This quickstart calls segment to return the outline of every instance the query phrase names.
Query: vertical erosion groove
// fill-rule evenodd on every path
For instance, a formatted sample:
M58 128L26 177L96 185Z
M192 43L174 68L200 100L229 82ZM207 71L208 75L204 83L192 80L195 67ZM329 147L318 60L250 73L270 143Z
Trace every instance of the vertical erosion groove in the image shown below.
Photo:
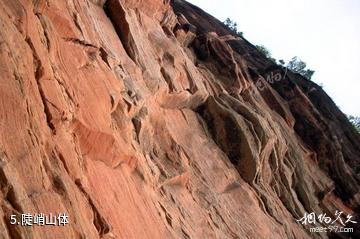
M130 46L130 28L128 23L126 19L126 13L124 8L121 4L119 0L108 0L104 5L104 10L106 15L107 15L111 22L125 50L130 58L135 62L135 56Z
M41 99L43 104L46 121L49 127L54 134L55 134L55 127L52 122L52 118L49 107L48 108L46 97L43 88L42 88L40 80L43 75L43 68L41 64L41 61L31 40L28 36L25 40L30 48L32 52L35 69L35 73L34 75L39 92Z
M86 192L81 183L80 180L75 180L75 183L79 189L82 194L86 197L91 208L93 212L94 217L93 222L94 225L97 230L100 237L101 238L105 235L109 233L111 229L109 224L107 223L105 219L100 213L96 206L95 206L93 201L87 192Z

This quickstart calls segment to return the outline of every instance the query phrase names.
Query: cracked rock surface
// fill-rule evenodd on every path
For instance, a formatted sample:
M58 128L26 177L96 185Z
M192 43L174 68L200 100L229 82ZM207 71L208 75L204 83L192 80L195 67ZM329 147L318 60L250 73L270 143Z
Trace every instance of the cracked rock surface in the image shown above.
M189 239L202 238L346 238L359 236L359 229L355 228L353 234L309 233L308 228L295 221L308 212L333 214L337 210L357 216L360 204L360 137L343 114L320 87L289 71L283 79L271 84L264 80L269 72L283 73L283 69L265 58L253 45L241 37L235 36L220 22L196 7L181 0L0 0L0 238L11 239L40 238L44 239L179 238ZM25 213L66 213L69 217L69 224L61 227L43 226L24 227L10 224L10 216ZM261 90L256 85L259 80L263 83Z

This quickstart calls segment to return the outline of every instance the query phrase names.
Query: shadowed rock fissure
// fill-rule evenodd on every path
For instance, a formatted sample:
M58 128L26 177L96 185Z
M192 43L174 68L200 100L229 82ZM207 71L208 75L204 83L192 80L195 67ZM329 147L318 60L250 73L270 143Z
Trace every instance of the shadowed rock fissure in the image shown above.
M125 50L130 58L136 63L136 59L130 45L131 44L130 33L130 28L128 23L126 19L126 13L123 6L121 5L121 1L117 0L107 0L104 5L104 10L106 14L112 23L117 34Z
M39 92L43 105L47 124L55 135L56 131L55 127L52 122L52 117L45 94L45 93L41 85L41 78L43 75L43 70L41 61L32 42L30 38L27 37L25 40L30 48L32 52L33 58L33 63L35 68L34 75L37 85Z
M97 230L100 237L101 238L105 235L109 233L111 229L109 225L104 218L100 213L94 204L91 198L87 192L84 189L79 180L76 180L75 183L76 184L78 188L87 199L90 206L93 212L93 218L94 216L93 223Z

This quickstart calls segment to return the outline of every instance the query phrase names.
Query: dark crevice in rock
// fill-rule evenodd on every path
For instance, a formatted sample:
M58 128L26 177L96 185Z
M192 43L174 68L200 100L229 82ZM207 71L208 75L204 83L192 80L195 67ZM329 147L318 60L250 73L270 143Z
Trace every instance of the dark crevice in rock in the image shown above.
M73 13L73 20L76 27L80 32L83 36L83 31L80 25L79 18L78 14L77 13Z
M219 146L228 156L229 160L235 165L239 164L238 163L238 149L241 147L237 144L242 140L238 137L237 137L235 129L236 127L233 121L229 118L224 118L221 116L219 116L224 123L220 126L220 121L216 119L216 117L210 110L209 102L196 109L197 111L202 118L205 122L214 140ZM227 132L232 133L224 138L228 138L233 144L227 144L226 139L218 138L222 135L218 132L221 126L225 127L229 130L223 129Z
M70 105L75 105L74 93L70 92L69 89L69 88L65 83L60 77L56 68L52 65L51 64L52 73L53 71L54 78L57 82L63 91L64 93L64 97L69 101Z
M132 120L132 124L133 124L136 136L136 141L139 142L140 142L140 134L142 123L141 124L141 119L137 117L134 117Z
M107 66L111 69L111 66L108 60L108 54L103 47L100 47L99 52L100 50L100 56L101 58Z
M40 13L35 13L35 15L38 19L42 28L45 39L45 42L44 43L48 51L49 51L51 46L50 43L50 38L48 33L47 30L46 21L45 23L44 16Z
M23 212L23 210L16 195L15 191L13 187L10 183L8 179L5 174L4 170L1 167L0 170L0 185L2 193L4 196L4 200L6 200L9 204L16 212L21 213Z
M63 39L68 42L69 42L82 46L86 47L95 48L97 49L98 47L92 44L85 41L86 40L81 40L76 38L68 37L64 37Z
M42 163L44 170L52 185L52 189L60 196L67 201L69 200L69 197L67 188L61 176L58 172L60 170L59 166L61 166L57 163L61 162L57 155L55 151L51 151L51 155L49 160L48 158L43 160Z
M40 59L30 38L28 37L25 39L32 52L35 69L35 78L39 92L41 99L43 104L46 121L53 134L57 133L56 132L55 126L53 125L52 120L52 116L49 108L46 102L47 102L45 94L43 89L41 85L40 79L41 79L44 73L43 70L44 70Z
M121 1L115 0L107 0L103 7L106 14L112 23L119 38L122 43L123 46L129 57L136 63L136 59L130 45L130 27L127 21L126 17L126 13L123 7L120 2Z
M163 77L167 83L169 87L170 92L174 92L175 91L175 87L172 81L172 79L170 75L168 73L164 67L161 67L161 70L160 70Z
M160 203L159 204L159 205L163 212L165 216L165 218L167 222L168 225L172 228L173 228L172 217L168 212L164 206Z
M136 136L136 141L140 143L141 130L143 125L142 121L143 121L148 114L148 111L146 107L142 107L138 113L137 115L132 118L132 122L133 124Z
M191 239L190 235L182 228L181 227L181 231L184 239Z
M101 215L90 196L85 190L82 185L80 180L76 179L78 180L75 180L75 183L80 191L87 199L90 206L93 212L94 217L93 219L93 223L97 230L100 238L107 234L111 231L111 229L110 225L106 222L105 218Z
M9 236L10 236L11 239L22 239L29 238L25 235L27 234L23 234L20 229L20 226L16 225L12 225L10 222L10 215L13 215L11 214L7 215L4 215L3 220L5 223L6 228ZM5 207L4 209L3 207L3 211L6 211ZM17 215L17 219L19 216L21 215Z
M231 162L237 169L244 180L250 183L253 181L256 175L256 160L252 154L251 149L244 134L243 130L239 124L237 117L236 112L226 107L220 103L213 97L209 97L204 104L197 108L197 113L202 117L206 124L209 132L210 132L214 141L219 147L228 157Z
M0 165L0 186L1 194L3 195L1 209L3 212L3 221L5 224L6 230L11 239L19 239L28 238L26 233L23 232L20 226L11 224L11 220L10 215L16 215L17 221L23 212L23 210L20 204L15 191L13 185L11 185L5 171L4 170L5 164L2 165ZM0 162L4 162L6 155L0 152ZM4 231L1 235L3 235Z
M53 187L56 192L60 195L64 196L62 197L67 197L67 190L65 185L62 179L59 175L53 175L52 180Z

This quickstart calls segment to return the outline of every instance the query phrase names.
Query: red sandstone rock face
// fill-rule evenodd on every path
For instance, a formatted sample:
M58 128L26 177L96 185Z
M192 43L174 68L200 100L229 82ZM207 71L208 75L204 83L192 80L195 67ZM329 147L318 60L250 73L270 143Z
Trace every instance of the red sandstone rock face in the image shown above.
M51 0L1 0L0 5L0 181L1 190L0 238L104 238L280 238L328 238L330 234L310 234L308 229L295 222L307 212L330 213L340 210L354 215L360 204L359 183L360 139L344 116L320 87L290 72L285 79L273 84L264 83L264 90L260 91L255 85L258 80L264 78L268 72L281 69L265 59L253 46L244 39L232 36L220 22L184 1L82 0L65 1ZM70 224L63 227L39 226L23 227L10 224L10 215L26 213L64 213L69 215Z

